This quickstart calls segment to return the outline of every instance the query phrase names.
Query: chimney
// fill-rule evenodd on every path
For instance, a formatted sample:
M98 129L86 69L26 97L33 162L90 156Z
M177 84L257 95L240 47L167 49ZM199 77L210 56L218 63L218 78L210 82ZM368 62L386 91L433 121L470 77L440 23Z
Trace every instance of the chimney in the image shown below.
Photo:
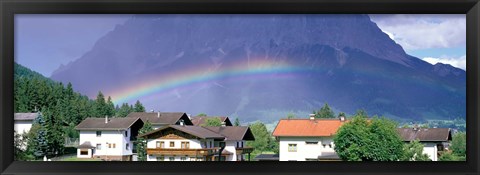
M417 125L416 123L413 127L413 130L416 131L419 129L418 123Z
M149 112L153 113L155 111L153 109Z
M191 119L191 114L187 114L188 118Z
M161 117L160 116L160 112L157 112L157 118Z
M106 114L105 118L105 122L107 125L108 121L108 116Z
M315 114L310 114L309 116L310 120L314 120L315 118Z
M221 122L221 126L224 127L226 127L226 122Z

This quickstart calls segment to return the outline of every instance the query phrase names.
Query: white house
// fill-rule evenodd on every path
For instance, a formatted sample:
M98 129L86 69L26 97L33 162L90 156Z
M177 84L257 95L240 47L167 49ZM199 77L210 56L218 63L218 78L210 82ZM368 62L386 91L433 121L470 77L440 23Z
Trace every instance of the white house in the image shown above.
M126 116L128 118L141 118L141 119L144 123L148 121L152 124L152 129L157 129L163 126L170 125L179 125L182 120L185 125L193 125L193 124L187 114L182 112L133 112Z
M223 161L238 161L245 160L245 154L249 154L253 149L245 146L245 140L254 140L253 135L248 127L235 127L231 126L213 127L206 127L186 125L182 123L179 125L171 125L163 126L153 131L139 136L140 137L145 137L147 141L147 161L214 161L218 160Z
M280 120L272 134L274 136L279 140L279 161L308 161L331 160L340 160L334 150L333 136L337 131L345 122L345 118L341 117L338 119L316 119L312 116L308 119L284 119Z
M39 114L40 113L15 113L14 116L14 131L17 131L15 132L21 134L25 133L28 133L32 126L33 122L35 119Z
M143 121L139 118L104 118L87 118L75 127L80 131L79 145L77 148L77 158L100 158L106 160L119 160L128 161L132 159L132 157L134 146L132 141L134 141L138 135L138 131L143 125Z
M452 140L451 128L419 128L415 127L413 128L398 128L397 131L400 135L404 142L410 142L418 139L420 143L424 144L423 153L428 155L432 161L438 161L439 156L441 152L445 150L445 144Z

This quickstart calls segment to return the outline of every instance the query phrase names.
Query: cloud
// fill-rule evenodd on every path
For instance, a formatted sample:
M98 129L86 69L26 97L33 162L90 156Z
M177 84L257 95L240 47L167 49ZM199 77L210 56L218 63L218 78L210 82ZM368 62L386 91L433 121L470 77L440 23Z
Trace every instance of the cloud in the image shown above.
M370 15L371 19L387 34L405 49L407 50L412 50L432 48L441 48L462 47L466 47L466 18L464 14L444 15L433 15L411 14L398 14L392 15L387 14L383 15Z
M466 57L465 55L459 58L448 58L442 57L444 58L439 58L427 57L423 58L423 60L430 63L431 64L435 64L439 62L441 63L453 65L452 66L465 70L466 70Z

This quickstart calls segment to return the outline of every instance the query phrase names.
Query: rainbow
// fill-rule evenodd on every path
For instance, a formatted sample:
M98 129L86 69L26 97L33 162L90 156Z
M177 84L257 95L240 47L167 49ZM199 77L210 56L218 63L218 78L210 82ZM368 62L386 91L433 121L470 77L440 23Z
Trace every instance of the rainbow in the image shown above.
M246 62L235 64L226 68L211 70L211 68L198 68L194 70L186 70L178 71L146 80L136 85L115 91L110 93L115 104L118 104L126 102L131 102L145 96L156 93L164 93L180 88L194 87L201 84L215 81L220 79L227 78L239 79L275 77L276 78L284 78L293 76L293 74L308 71L308 68L290 65L280 61L273 61L269 59L253 59L257 61Z
M208 67L201 67L193 69L180 70L159 76L155 74L153 78L146 79L132 86L115 90L113 92L109 93L115 104L120 104L126 102L133 102L141 98L146 99L151 98L151 94L168 94L177 89L185 90L192 89L205 84L214 83L218 80L226 78L236 80L266 79L277 78L290 78L303 73L322 72L327 73L328 69L324 67L316 67L296 66L280 61L274 61L274 59L251 59L256 61L240 62L223 68L212 70L212 66ZM348 72L354 71L356 73L363 74L369 76L373 76L391 79L395 81L406 81L429 88L438 88L439 84L430 83L420 80L404 77L399 77L378 72L374 70L362 69L351 70L347 69Z

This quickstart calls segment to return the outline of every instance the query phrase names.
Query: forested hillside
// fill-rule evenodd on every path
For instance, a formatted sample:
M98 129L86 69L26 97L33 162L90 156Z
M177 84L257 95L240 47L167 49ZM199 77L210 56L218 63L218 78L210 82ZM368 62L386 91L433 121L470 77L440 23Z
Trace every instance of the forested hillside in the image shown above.
M74 128L83 120L88 117L102 117L106 116L115 117L124 117L133 111L144 112L145 110L142 104L138 100L134 107L125 103L121 108L115 106L109 96L106 101L103 94L99 91L96 99L93 100L75 91L70 82L66 86L60 82L56 82L46 77L19 64L15 64L14 71L14 109L15 113L20 113L41 112L40 117L35 120L31 130L25 137L27 144L27 150L21 151L20 152L31 155L39 156L44 155L62 154L64 149L63 146L65 138L78 138L79 134ZM38 143L47 143L42 145Z

